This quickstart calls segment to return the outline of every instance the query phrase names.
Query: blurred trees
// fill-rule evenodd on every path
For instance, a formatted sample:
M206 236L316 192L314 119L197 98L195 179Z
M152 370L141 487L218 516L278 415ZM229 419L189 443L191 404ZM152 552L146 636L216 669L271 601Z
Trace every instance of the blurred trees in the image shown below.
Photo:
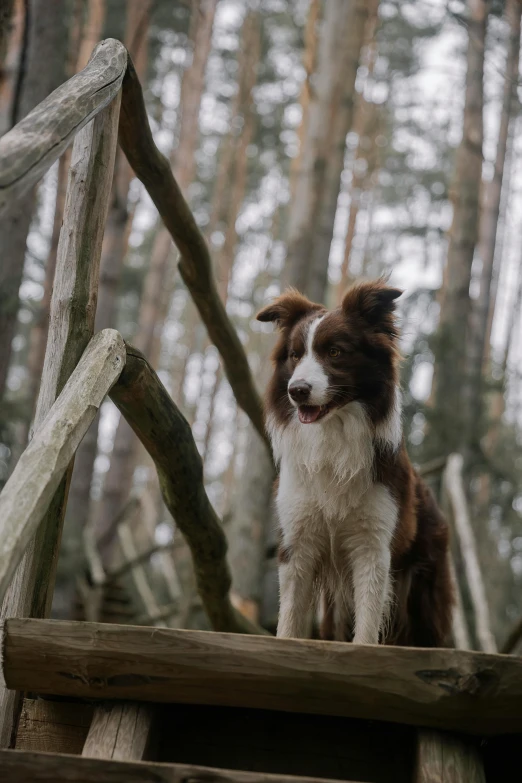
M220 294L246 348L259 387L267 383L271 337L253 317L260 304L291 282L315 299L334 305L351 279L387 273L406 291L402 301L404 424L409 451L418 463L459 450L464 454L466 489L495 632L499 642L522 609L519 586L522 577L521 334L520 214L519 61L521 4L517 0L417 3L394 0L207 0L139 2L132 0L59 0L38 14L39 0L11 4L10 22L0 19L0 126L4 130L87 60L97 40L109 35L124 39L144 85L151 126L210 245ZM146 353L190 422L203 459L208 494L224 520L229 541L234 603L246 614L273 629L277 607L272 506L273 467L266 448L237 407L215 350L178 275L171 240L122 155L118 155L103 250L96 328L113 325ZM132 552L151 553L110 587L112 596L124 589L136 615L162 615L157 622L196 626L206 623L194 589L187 551L163 507L151 463L109 402L78 451L64 536L57 613L72 614L77 573L85 570L86 551L97 537L105 567L116 567ZM33 195L1 222L0 378L8 383L0 415L0 481L26 442L45 347L47 314L68 160L66 155ZM464 588L465 609L472 611Z

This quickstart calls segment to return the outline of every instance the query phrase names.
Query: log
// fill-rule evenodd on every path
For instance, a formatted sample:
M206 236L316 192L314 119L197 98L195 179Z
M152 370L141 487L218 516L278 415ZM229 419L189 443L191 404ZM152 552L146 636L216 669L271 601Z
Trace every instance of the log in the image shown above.
M36 530L80 442L106 395L122 370L126 358L124 342L118 332L109 329L97 334L89 344L77 367L16 466L0 495L0 518L2 522L0 529L0 603L4 598L7 588L29 542Z
M145 107L142 89L130 57L122 86L123 93L120 119L119 136L120 145L136 175L145 186L181 254L179 270L206 327L210 338L220 353L227 377L239 406L244 410L255 428L271 449L264 426L262 403L251 374L247 357L236 330L229 318L217 290L208 247L183 196L166 157L160 153L153 139Z
M472 734L505 734L522 732L522 660L514 657L448 649L426 649L373 646L209 632L45 620L11 618L5 621L2 633L3 662L0 670L8 688L86 699L106 698L149 702L186 703L241 707L369 719L452 730Z
M209 500L204 487L202 461L195 444L189 424L177 408L160 380L143 355L131 346L127 346L127 359L125 371L111 393L111 398L136 433L155 463L165 504L188 543L192 554L199 593L214 630L242 633L266 633L263 629L243 617L231 604L229 594L231 579L226 557L227 543L220 521Z
M450 514L458 539L474 612L477 639L483 651L493 653L497 651L495 639L491 629L489 610L484 582L480 566L477 547L470 519L462 478L463 457L459 454L451 454L448 458L446 468L444 472L444 490L448 497L450 509Z
M41 424L74 369L93 334L97 295L101 246L113 173L121 92L110 104L77 134L73 147L70 166L63 224L58 247L56 268L50 313L50 326L41 384L35 416L35 430ZM72 460L63 478L14 577L2 609L2 616L47 616L50 611L62 528L72 468ZM0 747L10 742L18 708L12 694L8 696L0 690Z
M324 778L293 776L220 769L181 764L138 763L92 759L56 754L27 753L20 751L0 751L0 767L9 783L50 783L106 783L328 783ZM336 783L331 778L329 783Z
M476 741L425 729L419 731L419 740L414 783L486 783L484 767L480 752Z
M16 749L28 751L81 754L92 718L93 709L91 705L74 702L53 701L40 699L24 699L16 739Z
M127 64L127 52L123 45L115 39L106 39L96 47L89 63L85 69L60 86L13 128L0 139L0 213L39 180L64 151L78 131L111 102L119 92Z
M150 737L153 713L151 707L145 704L129 704L122 703L114 705L108 704L97 707L82 752L83 757L112 759L123 761L128 760L139 761L144 757Z

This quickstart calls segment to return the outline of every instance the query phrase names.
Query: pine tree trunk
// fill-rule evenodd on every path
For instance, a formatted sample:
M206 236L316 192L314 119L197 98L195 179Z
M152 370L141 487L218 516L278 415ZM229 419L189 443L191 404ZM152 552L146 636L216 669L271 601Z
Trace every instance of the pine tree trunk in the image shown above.
M463 449L467 439L469 419L464 404L465 369L469 334L468 328L471 305L469 291L474 250L478 239L479 197L481 186L483 132L483 78L485 41L489 4L486 0L469 0L469 34L467 56L467 68L462 140L456 154L452 199L454 208L445 273L445 292L442 300L435 355L434 382L434 407L431 420L430 439L438 454L446 454Z
M484 358L487 353L486 344L489 334L492 280L501 198L510 122L514 122L512 115L512 107L518 76L522 4L517 0L506 0L506 14L509 22L510 30L501 116L493 178L485 190L485 197L481 217L478 250L478 255L482 262L479 297L474 302L471 314L468 350L468 365L466 393L466 405L469 409L469 423L475 430L483 411L482 401L484 393L483 380Z
M94 48L101 39L102 35L106 12L106 0L88 0L87 13L87 17L84 28L78 55L77 66L78 71L82 70L87 64Z
M9 130L12 125L12 107L18 70L20 66L25 23L25 15L24 0L15 0L14 5L10 0L6 0L5 7L2 11L3 26L0 33L0 69L0 136Z
M50 4L45 0L32 0L30 4L29 33L26 70L22 86L20 105L20 118L25 116L53 90L65 80L66 56L68 38L69 0L56 0ZM0 256L2 260L0 273L0 401L4 395L11 353L11 346L15 332L19 298L19 290L22 279L27 238L35 204L35 192L33 188L3 214L0 226Z
M368 12L366 0L332 0L324 4L324 16L318 50L317 69L315 76L316 91L309 107L306 134L290 220L287 270L292 283L315 301L321 300L326 293L329 256L341 177L344 166L346 136L352 125L355 93L355 82Z

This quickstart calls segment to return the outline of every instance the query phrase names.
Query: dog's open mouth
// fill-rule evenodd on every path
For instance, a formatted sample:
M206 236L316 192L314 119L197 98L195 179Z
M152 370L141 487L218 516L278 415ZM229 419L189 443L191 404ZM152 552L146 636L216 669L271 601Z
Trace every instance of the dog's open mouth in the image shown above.
M300 422L306 424L313 423L322 419L334 406L332 402L321 406L300 405L298 408L298 414Z

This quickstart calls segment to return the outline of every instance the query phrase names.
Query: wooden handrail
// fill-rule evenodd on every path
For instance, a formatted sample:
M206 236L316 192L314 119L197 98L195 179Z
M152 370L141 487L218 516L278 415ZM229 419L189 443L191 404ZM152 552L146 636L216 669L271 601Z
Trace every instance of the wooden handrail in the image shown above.
M0 213L14 200L18 198L40 179L65 150L79 130L114 99L120 89L127 65L127 52L123 44L114 39L107 39L98 44L86 68L59 87L0 139Z
M217 290L208 246L184 198L167 159L158 149L153 139L147 115L141 86L130 57L123 82L119 132L119 142L132 168L147 190L181 254L179 270L206 327L210 338L221 355L227 377L237 402L247 415L257 431L270 448L264 425L262 403L251 374L247 357L236 330L229 318Z
M145 357L135 348L127 345L127 356L125 369L110 393L111 398L136 433L155 463L165 503L187 541L192 554L199 593L214 630L242 633L266 633L262 628L253 624L232 606L229 596L231 578L226 557L227 543L220 521L209 500L204 488L202 461L195 444L189 424L180 412Z
M0 598L1 605L12 577L21 560L27 545L45 514L54 493L88 427L95 416L104 398L124 367L126 357L123 339L116 330L108 329L97 334L91 341L72 375L21 457L0 495Z
M410 648L381 645L360 646L352 644L173 629L12 618L5 621L0 633L3 661L0 670L8 688L85 699L126 699L134 701L188 703L241 707L387 721L437 728L472 734L516 733L522 731L522 659L515 657L449 649Z

